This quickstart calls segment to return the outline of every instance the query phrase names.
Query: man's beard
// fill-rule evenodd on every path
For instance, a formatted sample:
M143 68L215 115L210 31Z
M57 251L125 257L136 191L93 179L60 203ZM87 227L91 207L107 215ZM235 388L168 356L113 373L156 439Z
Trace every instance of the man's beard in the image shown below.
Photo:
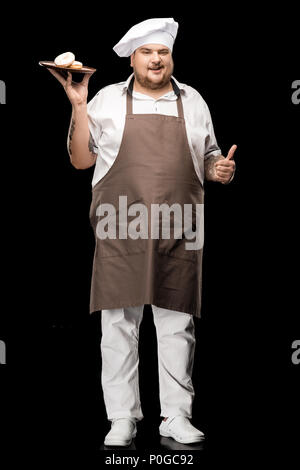
M144 77L139 74L138 73L135 67L133 67L134 73L135 78L140 85L145 88L148 88L152 90L156 90L162 88L169 83L171 75L172 75L173 71L173 67L172 67L170 72L169 73L164 75L161 81L157 82L154 82L148 79L148 76Z

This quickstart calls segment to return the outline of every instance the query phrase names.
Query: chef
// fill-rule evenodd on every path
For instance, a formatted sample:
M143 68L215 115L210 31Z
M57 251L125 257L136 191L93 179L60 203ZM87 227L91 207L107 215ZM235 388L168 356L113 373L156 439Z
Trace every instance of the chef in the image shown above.
M178 237L120 237L124 222L119 205L119 196L126 197L126 224L134 223L137 216L136 207L150 214L153 204L169 208L173 205L199 207L204 206L204 179L226 184L232 180L235 170L234 154L236 146L232 147L226 157L222 156L216 140L208 106L198 92L189 85L178 82L173 75L174 66L172 52L179 24L172 18L151 18L133 26L113 48L119 57L129 57L133 72L125 81L105 86L87 103L89 75L85 75L81 83L74 83L70 72L66 80L54 70L49 70L63 85L72 105L72 114L67 144L71 162L76 169L84 169L95 165L92 183L92 200L89 217L95 234L95 247L91 285L90 312L101 311L102 333L101 345L102 363L102 386L107 415L112 427L105 438L104 445L129 446L137 431L136 422L143 419L138 382L138 354L139 330L145 304L151 305L157 335L159 378L159 392L162 422L159 427L159 434L185 444L202 441L205 435L191 423L194 394L192 375L195 345L195 331L193 317L200 318L203 249L187 249L185 231ZM114 236L99 237L98 224L105 219L116 224ZM197 210L192 210L191 230L197 225ZM116 215L102 210L109 207L116 208ZM170 210L172 229L175 218Z

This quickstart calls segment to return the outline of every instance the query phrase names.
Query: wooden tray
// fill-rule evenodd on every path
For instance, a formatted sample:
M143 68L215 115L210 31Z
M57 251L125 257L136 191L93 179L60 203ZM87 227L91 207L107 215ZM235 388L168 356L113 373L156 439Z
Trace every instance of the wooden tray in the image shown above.
M68 67L59 67L52 61L39 61L39 65L49 68L55 69L59 72L66 76L68 71L72 73L94 73L97 69L85 66L84 66L80 69L75 69Z

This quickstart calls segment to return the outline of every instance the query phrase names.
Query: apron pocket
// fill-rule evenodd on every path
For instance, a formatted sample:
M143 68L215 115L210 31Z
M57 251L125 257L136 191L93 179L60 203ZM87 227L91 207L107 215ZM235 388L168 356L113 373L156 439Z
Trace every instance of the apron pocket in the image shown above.
M134 239L139 233L141 229L141 224L143 215L140 211L141 207L132 208L132 215L127 214L133 204L140 204L144 201L140 198L127 203L127 209L126 214L122 214L124 220L120 219L120 212L118 207L116 208L115 215L109 216L105 215L100 218L105 218L105 231L110 232L108 238L102 239L100 233L101 233L100 228L96 226L96 254L101 258L112 257L114 256L121 257L138 253L144 252L146 248L146 244L147 240L140 237ZM123 236L128 238L120 238L120 234L123 230ZM97 224L98 225L100 221L99 215Z
M181 239L172 239L168 240L160 239L158 246L158 251L160 254L179 259L182 259L186 261L196 262L196 250L189 250L186 248L186 244L189 245L193 240L187 240L183 234Z
M195 241L196 237L187 239L185 235L184 225L182 219L182 228L180 229L181 237L183 238L174 238L174 214L171 210L170 215L170 238L163 239L160 230L160 237L157 246L157 250L161 255L165 255L169 257L173 257L179 259L192 262L196 262L197 258L197 250L193 249L191 250L186 248ZM193 207L192 212L192 222L189 224L188 231L192 230L195 231L196 229L196 211ZM168 201L164 201L169 205ZM160 228L162 224L160 221Z

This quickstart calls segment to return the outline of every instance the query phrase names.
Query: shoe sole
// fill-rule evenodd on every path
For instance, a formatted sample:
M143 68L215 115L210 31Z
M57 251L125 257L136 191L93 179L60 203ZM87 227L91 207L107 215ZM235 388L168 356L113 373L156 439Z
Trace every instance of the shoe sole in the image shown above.
M165 431L161 431L161 429L159 432L161 436L171 438L177 442L184 444L189 444L199 442L201 442L205 440L205 437L198 437L187 439L182 439L174 437L172 434Z
M127 446L131 445L132 441L132 439L136 437L136 431L132 434L132 438L130 440L126 440L128 441L114 439L104 440L104 445L107 446Z

